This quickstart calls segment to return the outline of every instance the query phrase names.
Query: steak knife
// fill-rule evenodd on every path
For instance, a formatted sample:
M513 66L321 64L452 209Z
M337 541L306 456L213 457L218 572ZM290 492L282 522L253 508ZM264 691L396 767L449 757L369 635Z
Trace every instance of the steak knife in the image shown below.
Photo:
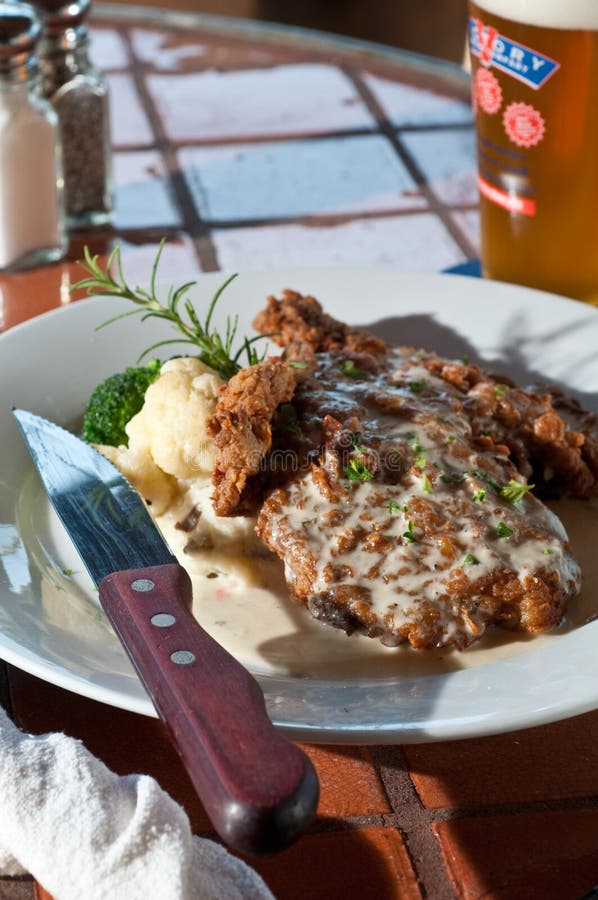
M115 466L92 447L64 429L28 411L12 409L50 499L99 592L100 602L159 714L217 833L232 849L249 854L271 854L289 845L306 829L315 814L318 798L318 781L310 760L300 749L277 732L267 715L263 694L256 680L198 624L191 611L192 590L189 576L178 563L149 514L141 498Z

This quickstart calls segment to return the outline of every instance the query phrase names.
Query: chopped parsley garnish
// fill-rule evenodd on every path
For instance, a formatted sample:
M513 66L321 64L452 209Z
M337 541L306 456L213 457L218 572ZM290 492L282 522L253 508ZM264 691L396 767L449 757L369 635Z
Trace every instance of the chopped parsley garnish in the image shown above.
M512 479L511 478L500 490L501 497L514 504L522 500L527 492L533 490L535 485L522 484Z
M414 393L418 393L424 389L427 383L425 379L421 379L419 380L415 380L407 382L407 386L410 391Z
M349 432L349 440L351 449L359 455L363 455L367 448L360 444L360 435L355 432Z
M314 518L310 518L312 519L307 519L302 521L301 524L303 528L307 528L307 527L312 524L317 520Z
M497 482L485 472L475 469L467 471L467 474L471 476L475 477L483 481L488 484L498 492L500 493L502 489L500 484Z
M497 533L500 538L508 538L512 536L513 530L507 526L504 522L500 522L497 527Z
M64 568L63 567L62 572L65 576L71 576L73 573L73 569L71 568Z
M454 483L459 484L464 480L465 476L462 472L455 471L451 472L443 471L440 477L441 481L448 484Z
M369 471L362 459L351 459L348 465L343 470L346 478L351 481L355 481L364 482L373 479L373 473Z
M279 406L277 410L275 423L277 428L283 431L288 432L298 437L303 436L303 432L298 423L296 410L292 403L284 403Z
M420 455L423 451L423 449L421 446L417 435L413 435L412 446L413 451L416 455Z
M403 511L403 507L400 504L393 500L389 500L387 506L389 514L391 514L396 511Z
M470 359L468 355L466 354L461 357L461 361L464 366L465 366L469 365Z
M474 556L470 553L467 553L462 562L461 566L474 565L479 565L479 560Z
M449 435L447 439L449 443L455 442L456 440L456 436L451 434L452 435Z
M482 488L476 491L475 491L471 498L475 501L482 501L486 498L487 488Z
M545 548L542 552L546 555L552 555L554 552L555 551L550 548Z
M495 395L499 397L506 397L510 389L508 385L502 384L495 384L494 389Z
M415 462L415 466L420 469L421 469L425 468L426 462L425 455L421 455L416 458Z
M426 493L432 493L432 485L428 476L424 471L421 477L421 482L422 490Z
M213 579L219 577L217 572L211 571L206 574L206 578Z
M356 366L354 361L350 359L345 359L340 363L340 368L343 373L349 377L354 378L358 378L363 377L367 374Z
M412 543L416 540L414 532L414 524L412 520L409 520L407 530L403 533L403 537L407 542Z
M308 364L304 362L290 360L287 364L291 367L297 369L304 369L308 368Z

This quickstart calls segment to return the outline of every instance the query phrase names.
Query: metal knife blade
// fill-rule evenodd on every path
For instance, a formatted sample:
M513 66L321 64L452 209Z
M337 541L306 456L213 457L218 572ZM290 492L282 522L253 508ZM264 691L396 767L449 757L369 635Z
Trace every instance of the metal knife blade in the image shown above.
M315 813L318 797L318 781L308 756L276 731L266 713L263 695L255 679L197 623L191 612L191 581L168 547L139 496L119 471L100 453L63 428L32 413L12 410L52 503L98 588L100 601L162 719L218 834L234 849L250 854L273 853L289 845L307 828Z
M143 501L116 467L98 451L61 427L27 411L14 409L13 413L19 425L50 499L94 582L97 586L105 576L119 570L141 568L149 564L153 565L175 563L176 559L152 520Z

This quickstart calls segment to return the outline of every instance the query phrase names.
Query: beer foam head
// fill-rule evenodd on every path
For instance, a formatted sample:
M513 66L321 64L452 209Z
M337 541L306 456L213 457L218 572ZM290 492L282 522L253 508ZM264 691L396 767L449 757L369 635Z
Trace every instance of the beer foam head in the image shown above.
M497 16L530 25L553 28L583 30L598 30L598 0L473 0L479 8Z

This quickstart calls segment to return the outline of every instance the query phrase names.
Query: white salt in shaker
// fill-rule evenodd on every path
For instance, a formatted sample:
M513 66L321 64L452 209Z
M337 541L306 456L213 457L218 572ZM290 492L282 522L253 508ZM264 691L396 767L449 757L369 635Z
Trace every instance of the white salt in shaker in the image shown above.
M112 178L108 88L102 74L89 60L89 37L86 20L90 10L90 0L34 0L34 6L43 19L43 36L38 51L43 93L51 102L58 116L62 148L65 183L65 203L68 228L73 229L106 224L109 220L112 208Z
M67 243L63 210L61 157L57 118L50 105L41 95L39 89L39 74L35 50L41 31L40 23L32 7L21 3L1 2L0 7L0 271L9 271L41 264L59 259L65 254Z

